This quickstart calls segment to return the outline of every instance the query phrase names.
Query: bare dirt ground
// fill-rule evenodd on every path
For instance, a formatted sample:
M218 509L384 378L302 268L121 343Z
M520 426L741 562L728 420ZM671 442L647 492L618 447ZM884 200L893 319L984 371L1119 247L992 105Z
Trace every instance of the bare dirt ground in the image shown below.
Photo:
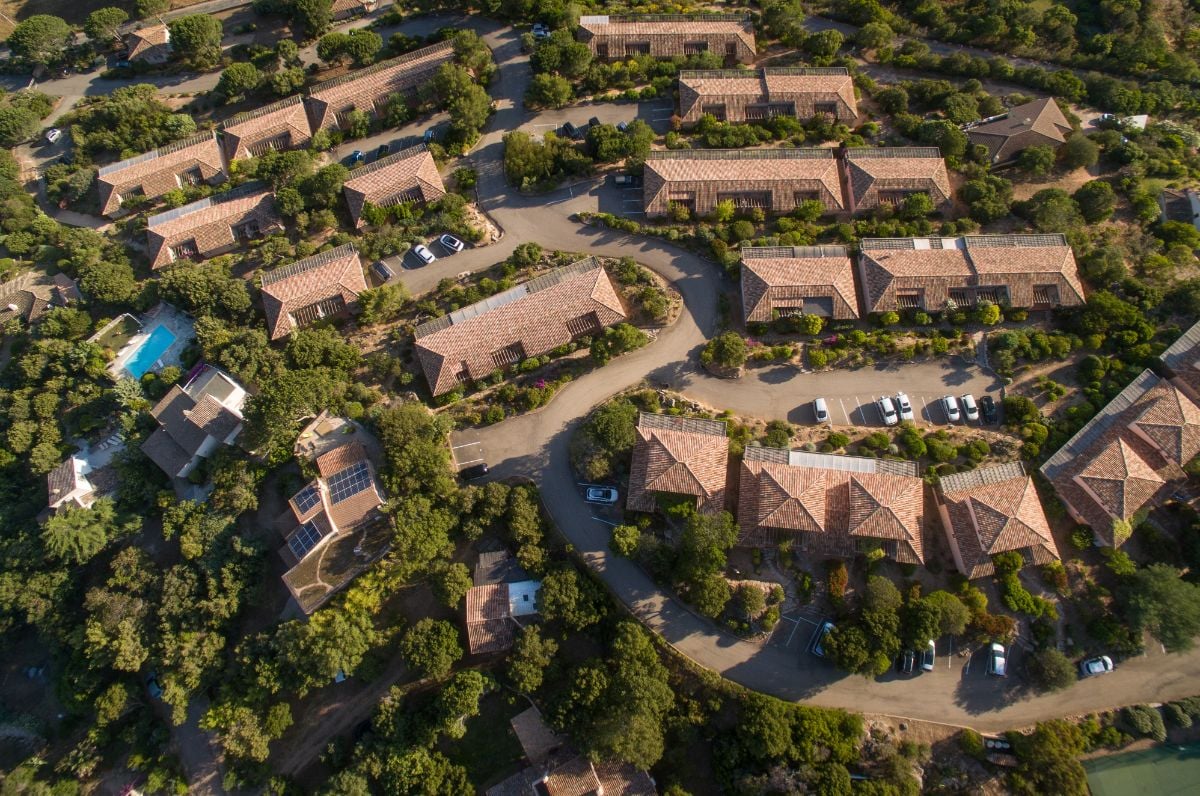
M1000 796L1007 793L1003 780L1003 775L993 767L985 765L962 753L958 738L961 728L950 725L946 725L875 714L865 714L864 718L867 728L885 732L895 742L908 741L930 747L932 760L924 772L924 787L929 790L941 785L949 786L953 783L961 783L964 777L971 783L969 790L958 791L951 789L946 792L968 792L982 796Z
M1091 169L1077 169L1071 172L1063 174L1055 174L1044 180L1026 180L1014 181L1013 192L1013 199L1019 201L1026 201L1042 189L1057 188L1072 193L1084 184L1099 177L1100 173L1096 166ZM1007 175L1011 179L1017 177L1016 173Z

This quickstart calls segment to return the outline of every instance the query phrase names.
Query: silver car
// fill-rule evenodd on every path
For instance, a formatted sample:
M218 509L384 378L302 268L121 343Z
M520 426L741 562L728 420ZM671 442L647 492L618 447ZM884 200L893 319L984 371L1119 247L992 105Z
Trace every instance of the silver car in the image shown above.
M877 403L885 425L890 426L896 425L899 421L899 417L890 397L884 396L879 399Z
M897 393L894 399L901 421L911 421L915 418L910 400L906 393Z
M958 401L953 395L947 395L942 398L942 403L948 422L956 422L960 420L960 415Z
M426 264L430 264L436 261L436 257L424 244L419 244L413 247L414 254L422 261Z
M979 417L979 412L978 407L974 398L971 394L964 394L961 398L963 410L968 421L978 421Z

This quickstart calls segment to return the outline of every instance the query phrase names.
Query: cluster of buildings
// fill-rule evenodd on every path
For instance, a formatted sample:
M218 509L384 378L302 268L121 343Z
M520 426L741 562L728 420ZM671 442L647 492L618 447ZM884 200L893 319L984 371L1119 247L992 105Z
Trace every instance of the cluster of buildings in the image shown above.
M862 239L856 263L843 246L775 247L742 247L741 286L744 319L748 323L764 323L782 317L807 313L837 320L853 320L870 313L910 310L933 312L968 307L985 300L998 305L1040 310L1081 305L1085 299L1072 250L1062 234L1032 235L976 235L948 238Z
M738 545L769 548L787 540L795 551L818 557L847 557L876 548L898 563L924 565L930 524L925 507L933 505L959 572L971 579L995 574L991 558L1001 552L1019 552L1030 564L1045 564L1061 558L1035 484L1021 462L1010 462L943 476L927 502L925 485L914 462L753 446L747 447L735 473L731 465L724 421L641 413L637 421L626 508L650 513L679 500L693 501L697 512L712 514L730 508L731 480L736 478ZM1146 369L1039 469L1076 522L1090 526L1097 545L1118 548L1150 510L1174 500L1190 501L1185 467L1200 454L1200 322L1162 354L1162 375Z
M316 85L306 92L228 119L219 128L98 169L101 212L113 218L142 202L154 202L177 188L224 183L234 161L260 156L269 151L307 147L315 131L343 127L351 110L377 114L393 94L411 96L454 56L453 43L442 42ZM182 260L204 260L235 249L283 228L272 191L263 184L250 184L149 217L147 225L148 251L154 270ZM387 207L409 201L431 203L447 193L432 156L422 144L395 153L352 171L342 190L355 225L362 226L364 209L369 205Z

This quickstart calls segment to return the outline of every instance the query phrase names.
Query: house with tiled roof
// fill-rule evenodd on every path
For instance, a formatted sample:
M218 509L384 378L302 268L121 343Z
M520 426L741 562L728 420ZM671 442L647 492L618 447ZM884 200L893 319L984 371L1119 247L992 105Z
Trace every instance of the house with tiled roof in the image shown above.
M441 395L470 380L481 380L497 370L515 365L525 359L545 354L582 336L593 335L626 319L626 312L616 288L600 261L589 257L418 326L415 331L416 353L433 395Z
M200 261L231 251L282 229L282 223L275 206L274 194L260 185L247 184L225 193L212 196L150 217L147 222L147 248L152 268L156 270L182 260Z
M66 507L90 508L98 499L116 493L120 482L120 474L111 462L111 455L102 456L102 463L89 456L73 454L47 474L48 508L53 511ZM105 444L117 444L123 449L123 442Z
M853 80L845 67L767 67L755 70L681 70L678 77L679 115L685 125L695 124L703 115L711 115L719 121L736 123L765 121L776 116L787 116L806 121L822 115L840 123L851 124L857 117L857 104Z
M1065 142L1073 127L1053 98L1044 98L1010 108L1006 113L984 119L966 126L967 137L970 143L986 146L992 165L1012 162L1021 151L1033 146L1048 146L1056 148Z
M373 464L362 441L356 438L326 450L314 459L318 475L291 497L282 523L286 544L280 551L290 568L283 576L284 583L303 612L308 615L388 550L390 543L390 531L381 507L385 504Z
M387 156L351 171L342 186L352 220L360 229L366 222L363 213L366 206L389 207L406 202L429 203L445 197L446 191L432 155L423 143Z
M203 458L211 456L220 446L232 444L243 427L242 410L246 396L246 390L226 374L215 367L204 365L192 375L182 387L176 384L150 412L159 426L141 446L142 452L172 478L186 478Z
M725 508L729 441L725 422L712 420L663 415L641 412L638 419L628 487L627 508L634 511L653 512L658 510L660 497L668 500L684 497L694 500L697 510L705 514L716 514Z
M1050 481L1075 521L1090 526L1098 544L1117 548L1128 539L1128 524L1135 524L1145 513L1169 501L1187 477L1183 468L1200 454L1200 407L1180 386L1146 369L1041 466L1040 471Z
M907 310L939 311L953 307L970 307L983 299L1001 305L1038 310L1081 305L1085 299L1072 250L1062 234L1031 235L975 235L956 238L920 238L864 239L860 241L859 274L865 313Z
M262 275L261 291L270 338L278 340L301 328L321 320L345 316L355 308L358 295L367 288L359 253L351 243L341 246L275 269Z
M1020 462L1011 462L942 476L935 495L943 528L959 572L970 579L994 575L993 556L1006 552L1019 552L1028 563L1042 565L1061 559L1035 485Z
M727 63L753 63L756 53L753 21L748 14L666 14L662 15L584 15L579 18L579 39L588 45L595 57L603 61L616 61L639 55L648 55L656 58L683 57L705 53L713 53L724 57Z
M526 580L514 582L492 583L474 586L468 590L465 600L465 622L470 654L483 654L503 651L512 647L517 629L521 627L521 618L538 614L537 595L542 585L539 581Z
M510 724L521 746L529 766L487 790L487 796L588 796L655 796L657 790L654 781L647 772L627 763L609 761L592 763L572 749L568 740L548 726L537 707L531 707L511 718Z
M331 8L332 20L339 21L366 14L373 13L378 6L378 0L333 0Z
M846 558L868 549L882 548L886 556L901 563L922 564L924 560L923 513L923 484L914 462L878 459L755 446L746 448L739 474L738 545L767 548L788 540L795 550L813 555Z
M1170 346L1160 355L1160 359L1176 385L1185 390L1192 399L1200 405L1200 321L1188 329Z
M732 201L738 210L760 209L769 213L789 213L804 201L815 200L821 203L826 212L835 212L845 208L835 152L827 148L774 148L770 149L657 150L649 152L645 163L643 189L644 211L648 217L666 216L671 205L679 205L695 215L709 215L719 202Z
M153 151L98 168L97 182L102 215L113 217L121 212L122 204L133 199L155 200L176 189L222 182L227 176L220 145L214 131L208 131L165 146Z
M952 196L948 173L940 151L935 147L896 147L886 148L852 147L843 150L846 171L847 207L853 213L888 205L900 204L910 195L923 192L930 197L935 207L942 209L949 206Z
M234 116L222 123L218 129L225 157L230 161L262 156L270 151L283 151L306 147L311 139L311 131L305 102L299 94Z
M344 127L347 113L358 110L377 115L392 94L414 95L418 88L429 81L437 70L455 56L453 42L444 41L418 50L359 69L319 84L309 90L306 101L312 131Z
M132 62L142 62L155 65L163 64L170 59L172 52L169 27L161 23L141 28L132 32L125 37L124 41L127 52L124 59Z
M858 302L854 279L854 265L844 247L829 245L801 247L743 247L740 274L743 314L746 323L766 323L780 317L808 314L839 320L851 320L859 318Z
M38 271L29 271L0 286L0 325L18 318L28 326L38 321L53 308L69 305L82 299L77 283L63 273L56 273L51 278Z

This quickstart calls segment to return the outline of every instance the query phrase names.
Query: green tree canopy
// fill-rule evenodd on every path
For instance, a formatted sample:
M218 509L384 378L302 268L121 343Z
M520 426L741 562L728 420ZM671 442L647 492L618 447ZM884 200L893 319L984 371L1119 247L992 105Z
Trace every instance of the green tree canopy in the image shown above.
M426 618L418 621L403 636L400 647L408 665L426 677L442 678L449 674L453 666L464 654L459 642L457 628L449 622Z
M1192 649L1195 637L1200 633L1200 587L1181 578L1178 570L1166 564L1156 563L1140 569L1125 579L1123 591L1126 614L1138 629L1149 631L1170 653Z
M89 508L64 508L50 517L43 528L42 539L48 553L57 558L77 564L85 563L98 553L109 541L115 530L115 510L111 499L103 498L98 500Z
M221 56L221 44L224 28L219 20L206 14L193 14L176 19L169 24L172 51L193 67L199 69L207 69L219 63Z
M52 63L62 58L73 36L71 28L61 17L44 14L36 14L20 21L9 35L7 42L13 54L41 64Z
M121 40L119 28L129 19L129 15L124 9L116 7L103 7L91 12L84 22L83 28L88 37L98 42L105 39Z

